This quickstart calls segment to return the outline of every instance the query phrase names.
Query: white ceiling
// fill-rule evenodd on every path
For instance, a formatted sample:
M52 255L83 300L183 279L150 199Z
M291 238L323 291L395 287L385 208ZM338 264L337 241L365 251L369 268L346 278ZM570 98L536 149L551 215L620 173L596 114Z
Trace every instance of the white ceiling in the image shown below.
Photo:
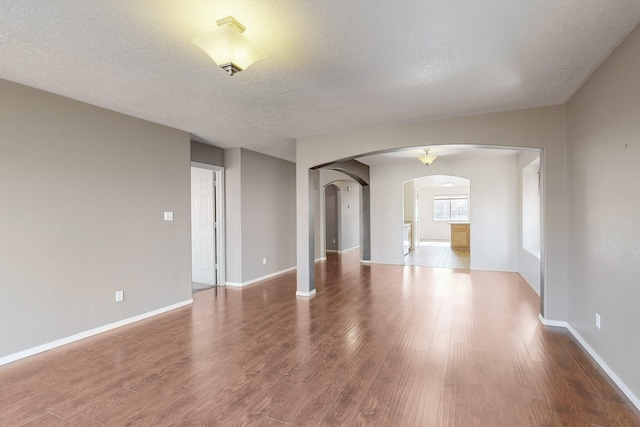
M355 1L333 0L311 1L279 0L82 0L3 0L0 6L0 77L186 131L207 142L222 147L243 147L294 161L296 137L423 121L427 119L565 103L596 68L640 21L640 0L441 0ZM233 78L217 68L206 54L189 42L191 38L215 28L215 21L231 14L247 27L246 35L270 55Z

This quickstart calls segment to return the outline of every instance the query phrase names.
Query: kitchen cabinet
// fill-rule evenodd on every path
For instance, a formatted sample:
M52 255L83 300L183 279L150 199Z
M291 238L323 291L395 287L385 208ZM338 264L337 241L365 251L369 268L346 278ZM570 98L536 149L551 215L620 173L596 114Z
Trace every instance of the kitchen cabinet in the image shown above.
M451 248L455 250L470 250L470 223L451 223Z

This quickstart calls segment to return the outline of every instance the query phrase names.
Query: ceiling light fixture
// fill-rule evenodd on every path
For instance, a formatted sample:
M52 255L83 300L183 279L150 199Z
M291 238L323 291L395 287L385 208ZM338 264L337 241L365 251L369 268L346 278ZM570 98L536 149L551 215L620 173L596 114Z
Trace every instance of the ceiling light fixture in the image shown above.
M417 157L423 164L427 166L431 164L437 157L437 156L433 154L429 154L429 150L425 148L425 154Z
M194 37L191 41L211 57L214 62L231 76L236 73L244 70L254 63L266 57L265 53L251 42L247 37L242 34L246 28L232 16L217 21L218 29L200 36Z
M456 185L452 182L446 182L441 185L444 187L452 187Z

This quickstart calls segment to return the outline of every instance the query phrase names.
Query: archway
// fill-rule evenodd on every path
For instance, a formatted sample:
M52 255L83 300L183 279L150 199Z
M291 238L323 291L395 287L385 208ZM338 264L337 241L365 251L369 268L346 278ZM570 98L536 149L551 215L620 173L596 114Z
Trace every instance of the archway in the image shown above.
M471 226L470 222L471 192L470 180L464 177L447 175L426 175L426 176L403 182L403 214L404 224L403 233L404 265L470 269L470 240Z
M320 198L321 208L316 210L316 233L319 237L320 245L316 245L316 260L326 257L326 253L342 253L360 249L362 245L361 221L362 213L362 186L354 180L335 171L322 170L320 174L320 181L321 193L325 196Z
M341 245L340 232L341 225L340 220L341 203L340 202L340 188L334 184L329 184L324 187L324 196L325 204L324 214L325 248L325 252L338 252Z
M566 111L564 105L446 119L433 120L399 126L378 127L356 131L299 138L296 143L297 245L297 289L307 295L314 288L313 263L309 262L313 243L310 195L310 186L314 181L310 171L339 160L356 159L367 153L383 153L435 145L451 147L461 146L472 147L515 148L535 151L541 153L541 270L541 316L546 319L564 320L567 316L566 296L567 292L566 274L567 270L567 239L568 219L565 211L567 182L566 165ZM373 249L374 260L377 255Z

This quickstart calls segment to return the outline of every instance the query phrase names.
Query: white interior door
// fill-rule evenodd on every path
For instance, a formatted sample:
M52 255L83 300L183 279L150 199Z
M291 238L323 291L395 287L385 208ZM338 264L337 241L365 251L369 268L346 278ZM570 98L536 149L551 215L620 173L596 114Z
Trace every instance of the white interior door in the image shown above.
M216 284L215 262L216 258L215 250L216 246L215 233L215 214L214 171L206 169L191 167L191 225L192 247L192 282L212 285Z

